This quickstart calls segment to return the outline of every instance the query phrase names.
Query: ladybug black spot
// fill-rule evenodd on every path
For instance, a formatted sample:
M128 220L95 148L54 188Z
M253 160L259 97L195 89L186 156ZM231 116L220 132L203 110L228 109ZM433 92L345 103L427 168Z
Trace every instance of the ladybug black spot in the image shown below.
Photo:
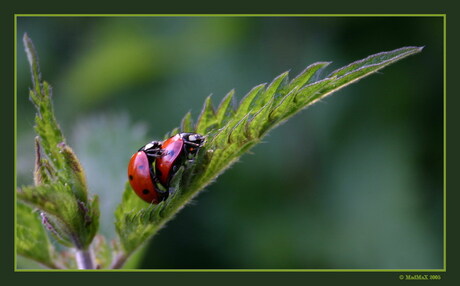
M133 180L133 176L131 175L129 175L129 180L132 181Z
M145 189L141 192L143 192L143 194L147 195L149 192L149 190Z

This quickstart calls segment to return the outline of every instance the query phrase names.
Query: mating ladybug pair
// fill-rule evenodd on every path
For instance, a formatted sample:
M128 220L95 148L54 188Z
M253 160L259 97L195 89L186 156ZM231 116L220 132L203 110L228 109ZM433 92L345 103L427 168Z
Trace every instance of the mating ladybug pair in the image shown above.
M164 200L168 197L171 180L174 175L185 162L185 161L194 157L199 149L203 146L205 140L204 136L194 133L179 133L163 142L157 141L153 141L140 148L131 158L128 167L128 176L131 186L137 195L146 202L156 204Z

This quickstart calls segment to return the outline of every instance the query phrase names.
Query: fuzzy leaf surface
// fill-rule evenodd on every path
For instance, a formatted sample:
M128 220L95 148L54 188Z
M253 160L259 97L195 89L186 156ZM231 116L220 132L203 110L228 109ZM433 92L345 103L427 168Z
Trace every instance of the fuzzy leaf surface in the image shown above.
M44 218L42 222L57 240L65 245L83 249L87 248L98 230L99 222L99 209L97 197L89 198L84 172L74 151L65 143L65 139L54 115L52 100L52 87L46 82L42 81L39 67L38 56L30 38L25 33L23 40L31 71L33 87L30 89L29 96L36 109L35 124L34 128L37 134L35 142L35 151L36 155L34 177L35 186L26 186L18 189L17 198L24 203L40 210Z
M38 262L50 268L57 268L53 261L54 249L49 240L45 230L41 224L39 214L30 207L20 203L17 206L17 230L16 234L17 244L17 250L18 254Z

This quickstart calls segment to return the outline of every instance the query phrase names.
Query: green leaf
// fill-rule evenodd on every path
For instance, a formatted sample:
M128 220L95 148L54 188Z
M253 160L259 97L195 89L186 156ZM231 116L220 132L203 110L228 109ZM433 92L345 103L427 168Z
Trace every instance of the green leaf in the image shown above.
M421 51L421 47L407 47L370 56L333 72L324 78L318 78L322 70L330 62L320 62L310 65L295 78L289 82L288 72L283 73L277 77L267 86L263 84L254 87L240 102L239 106L234 110L231 103L234 96L234 90L230 91L221 102L216 113L212 106L211 97L207 98L196 125L196 132L207 136L206 142L192 163L187 164L180 175L178 187L168 199L158 205L148 205L134 195L128 184L126 186L123 201L118 208L116 214L116 221L117 231L124 249L124 255L128 256L143 243L151 237L186 204L252 147L260 141L264 135L279 124L308 106L330 94L401 59ZM191 114L187 113L182 122L182 130L190 130Z
M309 66L297 76L289 83L288 90L291 90L297 86L298 87L304 86L305 84L309 83L313 79L326 67L331 63L329 62L319 62L313 64Z
M17 198L21 201L48 214L53 216L62 221L63 225L67 228L63 231L69 235L66 235L68 243L72 243L72 235L77 235L72 233L72 229L68 220L73 220L74 213L78 213L78 207L72 195L67 191L61 189L63 186L56 184L51 185L29 186L18 189Z
M25 33L23 40L26 49L25 49L28 60L31 66L32 80L34 90L35 90L38 94L40 90L41 76L40 69L38 64L39 62L37 53L35 52L35 48L31 39Z
M295 96L299 90L300 86L297 85L293 87L293 88L279 103L270 110L269 120L266 121L267 123L280 121L285 115L289 113L289 111L293 109L294 102L295 100Z
M54 237L60 242L67 246L74 246L78 248L82 248L90 244L92 239L97 232L99 219L98 200L97 195L91 202L90 206L81 201L76 200L69 189L64 189L71 187L56 184L51 185L29 186L18 189L17 198L24 203L29 205L42 211L44 218L43 223Z
M94 238L93 246L95 254L95 262L97 266L97 268L108 268L110 265L113 257L112 256L112 250L111 248L104 237L104 236L100 235L96 235Z
M50 268L59 268L53 263L54 250L43 227L41 224L38 212L26 205L19 203L16 209L17 222L16 227L16 242L18 254L36 261ZM37 247L38 244L41 247Z
M164 207L164 202L157 205L150 204L150 205L139 199L132 189L129 183L126 183L121 204L118 207L115 213L115 226L120 239L120 241L125 253L131 253L134 251L148 239L151 233L155 231L159 227L155 224L160 220L158 219L160 210Z
M80 249L86 249L90 244L97 231L99 224L99 214L98 197L89 198L87 188L85 176L81 165L74 151L65 143L65 139L54 115L52 100L52 88L46 81L42 83L37 54L30 38L25 33L23 40L31 69L33 88L29 91L29 96L37 111L35 118L35 130L37 134L35 141L35 150L36 158L35 162L34 179L35 187L29 186L18 189L17 197L22 202L40 210L43 218L42 223L58 241L67 246L73 246Z
M56 179L57 175L55 170L51 163L47 159L42 157L40 143L38 135L35 139L35 152L36 158L35 156L34 181L35 185L49 184Z
M192 119L191 112L188 112L184 117L182 120L181 125L181 132L194 132L193 123Z
M88 200L87 195L88 195L86 181L83 171L83 169L78 159L72 149L63 142L58 145L60 153L64 160L64 169L67 174L66 183L71 186L71 191L78 200L82 202L87 203Z
M235 113L235 114L227 124L229 125L233 123L236 123L242 118L249 113L253 112L253 102L256 97L264 90L266 84L260 84L252 89L251 91L244 96L240 102L239 106Z
M260 94L259 98L256 99L252 104L251 111L257 111L265 105L269 100L273 99L274 103L282 99L283 95L285 95L286 91L284 88L288 82L288 76L289 72L286 71L274 79L266 89L264 93Z
M328 77L340 77L345 75L351 72L356 71L364 67L373 67L379 69L389 64L399 60L413 54L420 52L424 47L404 47L391 51L383 52L368 56L364 59L356 61L331 73Z
M216 115L216 120L219 127L225 125L226 122L231 119L235 112L233 104L235 92L233 88L222 100L217 110Z
M211 95L206 98L206 99L201 113L197 121L196 127L195 129L197 133L202 134L207 134L207 132L217 124L217 120L213 105L212 106Z

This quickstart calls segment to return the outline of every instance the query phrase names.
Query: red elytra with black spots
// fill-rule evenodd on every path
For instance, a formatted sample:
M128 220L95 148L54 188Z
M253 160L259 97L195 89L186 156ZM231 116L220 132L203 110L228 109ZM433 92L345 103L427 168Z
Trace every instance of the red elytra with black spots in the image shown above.
M131 157L128 167L128 176L131 186L135 192L140 198L149 203L157 204L168 197L168 191L160 191L159 186L168 189L171 179L186 159L191 159L204 144L205 137L195 133L179 133L163 142L153 141L140 148L138 152Z
M169 187L172 178L179 168L183 165L185 160L191 158L197 153L198 149L202 147L205 139L202 135L195 133L179 133L163 142L161 147L162 155L156 159L155 166L157 175L160 182L163 186Z
M158 204L162 199L160 194L157 190L152 177L153 175L150 169L150 164L147 155L144 151L139 151L131 157L128 167L128 176L131 186L135 192L140 198L149 203Z
M179 166L182 160L180 160L184 154L183 151L184 142L179 134L178 134L164 141L161 148L165 154L156 160L155 166L159 180L164 186L169 185L169 181L171 177L176 170Z

